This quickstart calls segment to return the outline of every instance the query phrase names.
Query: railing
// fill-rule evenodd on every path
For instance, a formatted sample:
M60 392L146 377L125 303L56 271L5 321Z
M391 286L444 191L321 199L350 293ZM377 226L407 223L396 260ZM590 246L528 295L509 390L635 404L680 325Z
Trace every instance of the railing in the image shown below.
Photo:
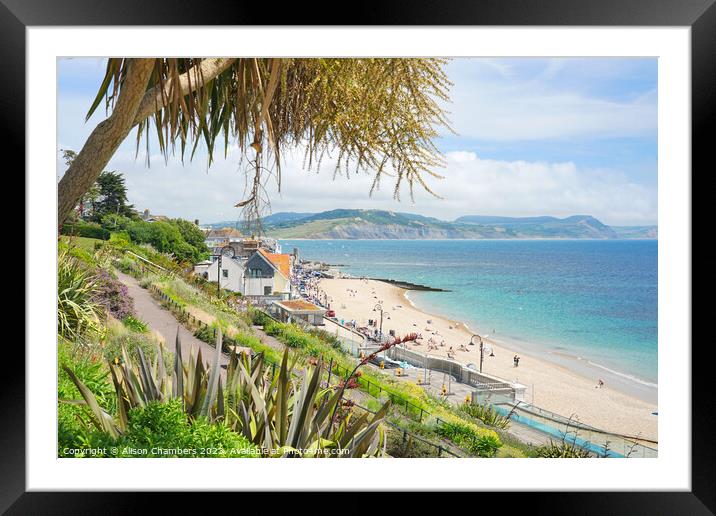
M478 404L488 405L503 416L509 416L511 420L529 427L557 439L574 444L596 455L621 458L654 458L658 456L658 450L642 444L638 441L650 441L636 436L628 436L605 431L541 408L525 403L515 403L503 395L495 393L478 394Z
M419 422L422 422L423 418L431 414L430 412L414 404L405 398L386 389L361 375L353 378L357 384L371 396L378 397L384 393L391 401L395 405L403 408L404 414L416 417ZM342 378L346 381L351 371L335 363L329 363L329 369L330 373Z
M406 410L411 409L417 414L420 422L427 412L399 396L384 390L382 387L364 378L358 377L357 381L362 382L367 385L367 390L370 395L371 389L376 390L378 393L385 392L389 395L391 402L398 405L402 404ZM455 457L461 457L448 448L431 442L388 420L382 421L403 434L403 443L406 443L409 435L411 439L419 441L426 445L436 449L436 453L437 457L441 457L445 454ZM169 305L176 311L186 316L188 321L199 327L209 328L210 326L195 317L183 308L180 304L176 302L154 285L150 285L149 289L157 295L161 300ZM332 374L339 376L346 376L351 372L346 369L342 368L336 364L330 363L326 373L328 376L327 384L330 384L330 379ZM271 363L271 377L274 378L277 373L277 363ZM360 405L353 403L356 407L372 414L376 414L376 412ZM338 374L341 370L345 372L345 375ZM265 314L270 317L275 320L270 314ZM214 336L216 336L216 330L214 327Z
M470 385L474 386L478 391L485 391L508 390L512 389L512 384L505 382L487 382L471 381Z
M443 453L447 454L453 457L459 458L463 457L455 453L446 446L439 445L427 440L388 420L384 420L385 424L397 430L402 433L402 440L404 445L407 442L408 436L413 439L423 443L435 449L437 457L442 457ZM375 412L354 402L354 406L372 414L377 414Z

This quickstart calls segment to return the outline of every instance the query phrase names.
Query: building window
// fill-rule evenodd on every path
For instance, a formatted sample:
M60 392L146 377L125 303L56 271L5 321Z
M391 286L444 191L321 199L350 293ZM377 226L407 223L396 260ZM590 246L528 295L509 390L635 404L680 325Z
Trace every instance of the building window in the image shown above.
M271 293L271 286L265 286L264 289L264 294L265 296L269 296Z
M229 274L229 271L226 269L222 269L222 274L224 278L228 278Z
M262 273L261 269L251 268L250 270L249 268L249 273L250 277L255 278L260 278L262 277Z

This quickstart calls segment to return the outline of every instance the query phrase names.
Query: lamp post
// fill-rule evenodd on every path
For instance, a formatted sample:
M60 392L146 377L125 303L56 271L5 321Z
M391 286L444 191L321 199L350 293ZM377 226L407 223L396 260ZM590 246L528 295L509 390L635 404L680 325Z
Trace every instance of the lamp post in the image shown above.
M220 287L222 272L222 258L225 254L228 257L234 257L234 251L233 247L227 245L221 248L220 252L217 254L213 254L212 257L217 257L217 298L221 299L221 285Z
M217 298L220 299L221 297L220 293L221 291L220 283L221 281L222 257L222 253L217 254L219 255L214 255L218 257L217 264Z
M373 311L377 311L380 312L380 323L379 330L381 341L383 337L382 331L383 317L383 315L384 311L381 304L380 303L375 306Z
M484 351L484 347L482 337L477 334L473 334L470 340L470 345L474 345L473 341L476 336L479 340L480 356L480 360L479 371L482 372L483 368Z

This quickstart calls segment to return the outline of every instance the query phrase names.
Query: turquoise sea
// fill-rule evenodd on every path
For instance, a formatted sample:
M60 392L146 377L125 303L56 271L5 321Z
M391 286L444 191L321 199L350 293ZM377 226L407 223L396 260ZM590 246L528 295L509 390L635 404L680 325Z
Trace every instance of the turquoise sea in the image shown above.
M421 309L466 322L475 331L498 339L523 345L524 349L546 356L568 356L644 384L657 384L657 318L658 314L657 261L658 244L656 240L281 240L284 253L298 247L302 258L343 265L342 270L353 275L401 280L449 290L449 292L409 292L409 298Z

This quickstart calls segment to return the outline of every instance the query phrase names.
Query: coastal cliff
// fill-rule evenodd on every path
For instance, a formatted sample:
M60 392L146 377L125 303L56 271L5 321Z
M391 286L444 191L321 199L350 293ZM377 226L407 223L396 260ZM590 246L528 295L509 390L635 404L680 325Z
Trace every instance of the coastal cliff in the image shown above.
M262 223L268 235L277 238L330 239L533 239L537 238L560 239L579 239L656 238L657 226L648 226L613 228L588 215L576 215L564 218L548 217L511 217L465 216L450 222L415 214L378 210L355 210L339 209L318 213L278 213L265 218Z

